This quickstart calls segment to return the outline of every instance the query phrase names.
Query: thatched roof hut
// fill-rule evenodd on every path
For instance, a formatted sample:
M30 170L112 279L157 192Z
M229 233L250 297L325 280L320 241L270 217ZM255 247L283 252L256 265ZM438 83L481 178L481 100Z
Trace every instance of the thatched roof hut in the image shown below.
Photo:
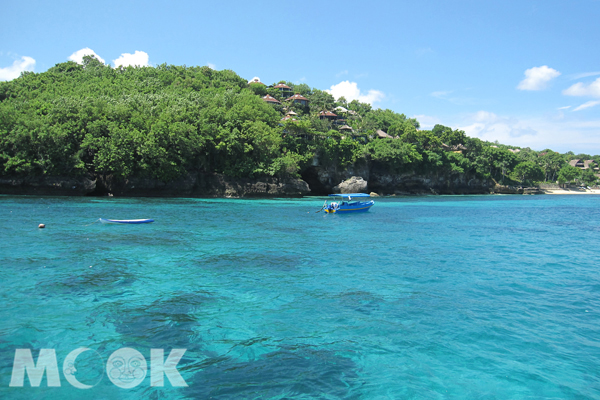
M299 94L294 94L294 95L286 99L286 101L292 100L294 103L298 103L304 106L307 106L309 101L308 99L303 96Z
M380 138L393 138L392 136L383 131L379 129L376 132L377 137Z
M277 104L281 104L282 103L275 98L267 94L266 96L262 97L263 100L269 103Z

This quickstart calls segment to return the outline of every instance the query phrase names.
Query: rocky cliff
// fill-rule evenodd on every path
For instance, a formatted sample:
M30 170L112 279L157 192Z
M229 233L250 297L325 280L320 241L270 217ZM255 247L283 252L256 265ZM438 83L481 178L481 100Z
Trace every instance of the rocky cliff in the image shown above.
M8 177L0 178L0 194L61 195L71 195L75 196L92 195L101 196L111 194L116 196L175 197L298 197L306 195L324 195L332 193L374 192L383 195L434 194L486 194L495 192L500 193L524 193L513 188L497 186L494 183L460 174L449 177L412 174L391 174L384 171L371 170L366 166L354 166L341 170L316 166L311 166L302 175L302 179L287 179L281 180L271 177L253 179L228 177L221 174L191 173L171 182L163 182L155 179L139 178L119 179L113 176L79 177L47 177L25 178Z
M310 189L307 183L299 179L291 179L281 180L270 177L259 178L255 179L227 177L221 174L212 174L199 173L195 174L189 174L177 180L165 183L154 179L148 179L134 178L123 180L116 179L110 176L99 178L99 191L119 196L173 197L298 197L309 194Z
M44 176L42 177L0 177L0 194L33 195L81 196L94 192L96 189L96 178L88 176L76 177L52 176Z
M294 179L280 180L275 178L245 179L232 178L217 174L209 174L198 173L187 175L179 179L169 182L163 182L155 179L141 178L120 179L110 176L84 177L79 178L52 176L28 178L16 177L6 177L0 178L0 194L77 196L94 195L101 196L111 194L116 196L171 197L299 197L310 193L310 189L307 183L300 179Z
M494 191L494 183L468 176L464 174L458 174L450 177L444 176L438 176L420 175L412 173L406 174L391 174L384 171L370 170L365 167L353 167L340 171L333 168L325 168L317 166L312 166L301 176L309 185L313 195L322 195L332 193L374 192L385 195L432 194L488 194Z
M400 175L382 174L372 174L369 184L369 190L379 193L386 194L395 194L399 195L408 194L489 194L493 189L493 183L471 177L461 174L450 177L439 177L423 175L407 174Z

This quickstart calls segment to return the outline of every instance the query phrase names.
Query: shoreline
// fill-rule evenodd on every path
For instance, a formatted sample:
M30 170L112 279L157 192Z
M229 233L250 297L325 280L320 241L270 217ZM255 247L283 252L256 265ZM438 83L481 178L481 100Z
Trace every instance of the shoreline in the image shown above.
M586 190L576 189L565 189L559 188L561 189L539 189L543 194L556 195L600 195L600 189L590 189Z

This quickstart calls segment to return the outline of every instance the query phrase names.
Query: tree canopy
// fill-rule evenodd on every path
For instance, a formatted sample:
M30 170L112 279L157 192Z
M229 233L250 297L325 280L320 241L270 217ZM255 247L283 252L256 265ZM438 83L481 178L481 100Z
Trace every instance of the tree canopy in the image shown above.
M418 121L388 109L373 109L371 105L343 98L336 99L328 92L302 84L280 81L308 99L308 106L284 100L290 93L258 83L249 83L231 70L216 71L208 67L191 67L162 64L156 67L110 67L90 56L85 56L82 65L70 61L59 64L42 73L27 72L11 82L0 82L0 175L48 175L75 176L85 174L146 177L169 181L193 171L221 173L233 177L298 177L317 159L324 165L343 168L356 163L367 163L394 173L434 174L439 177L462 174L503 183L559 180L569 182L584 176L587 184L595 183L596 176L592 168L584 172L567 164L570 159L595 159L590 155L512 148L469 137L462 131L438 124L430 130L422 129ZM321 111L333 111L339 106L345 108L334 119L322 118ZM268 93L282 104L269 104L261 98ZM378 130L386 132L393 138L379 139ZM343 125L349 125L353 130L339 130Z

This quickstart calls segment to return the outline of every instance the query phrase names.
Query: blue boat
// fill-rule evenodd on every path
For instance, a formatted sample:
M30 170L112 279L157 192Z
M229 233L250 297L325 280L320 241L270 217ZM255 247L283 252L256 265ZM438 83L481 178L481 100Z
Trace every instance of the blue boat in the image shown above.
M143 219L123 220L118 220L99 218L99 221L104 224L140 224L151 223L155 221L152 219Z
M334 201L330 203L325 202L322 209L324 209L326 213L339 213L344 214L348 213L365 212L369 210L374 205L374 201L371 200L367 201L351 201L356 198L361 198L370 197L370 194L360 193L353 193L349 194L330 194L329 197L339 197L339 201Z

